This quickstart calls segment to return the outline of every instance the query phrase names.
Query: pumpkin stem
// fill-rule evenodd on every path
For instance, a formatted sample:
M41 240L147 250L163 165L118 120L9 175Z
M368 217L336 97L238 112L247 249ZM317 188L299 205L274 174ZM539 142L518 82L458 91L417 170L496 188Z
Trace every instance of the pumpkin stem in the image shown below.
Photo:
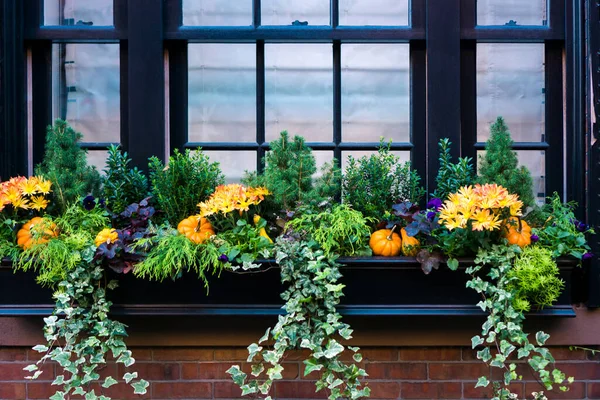
M392 240L392 236L394 232L395 228L396 230L397 225L394 225L391 230L389 235L387 236L387 240L390 241Z

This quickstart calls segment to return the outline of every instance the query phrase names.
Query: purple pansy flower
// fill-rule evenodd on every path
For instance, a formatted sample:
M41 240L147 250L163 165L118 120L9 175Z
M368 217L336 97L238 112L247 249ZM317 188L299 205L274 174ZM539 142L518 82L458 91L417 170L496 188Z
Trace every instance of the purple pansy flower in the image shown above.
M436 215L436 212L432 211L428 211L426 217L431 221L433 221Z
M532 234L530 238L531 242L533 242L534 243L539 241L539 236L534 234Z
M432 198L427 204L427 208L430 209L435 209L437 212L442 206L442 200L438 198Z
M94 209L96 205L95 199L94 196L90 195L88 195L82 200L83 206L86 210L90 211Z
M218 258L219 261L222 262L228 262L229 260L228 256L225 254L221 254Z
M582 260L587 260L592 258L593 257L593 253L589 252L587 252L582 256Z

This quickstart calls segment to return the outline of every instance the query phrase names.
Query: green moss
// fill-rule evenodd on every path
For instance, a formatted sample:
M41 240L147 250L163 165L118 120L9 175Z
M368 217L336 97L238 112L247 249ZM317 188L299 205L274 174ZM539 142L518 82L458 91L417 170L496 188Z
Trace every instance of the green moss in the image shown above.
M559 278L559 270L552 256L552 251L539 246L530 246L523 249L522 253L515 259L514 266L508 273L509 282L507 288L515 292L515 296L513 305L517 311L529 311L532 307L541 308L549 306L556 302L561 293L565 283Z
M491 127L490 136L486 144L486 151L485 155L480 157L479 179L480 183L495 183L504 187L511 193L517 194L525 207L530 207L534 206L533 186L531 175L528 169L524 166L518 167L518 163L517 154L512 149L513 142L511 138L509 130L502 117L498 117L496 121Z

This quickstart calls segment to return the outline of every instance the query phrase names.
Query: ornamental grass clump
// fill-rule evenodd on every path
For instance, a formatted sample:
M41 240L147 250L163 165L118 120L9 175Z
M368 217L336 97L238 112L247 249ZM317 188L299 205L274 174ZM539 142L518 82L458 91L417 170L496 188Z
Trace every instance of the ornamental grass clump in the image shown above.
M164 217L172 226L176 226L182 220L194 214L198 203L207 199L213 192L216 187L224 183L224 177L217 162L211 163L208 157L199 150L193 153L188 148L184 153L180 153L177 149L169 159L169 163L166 167L163 162L156 157L150 159L149 165L152 194L158 204L158 209L162 211Z

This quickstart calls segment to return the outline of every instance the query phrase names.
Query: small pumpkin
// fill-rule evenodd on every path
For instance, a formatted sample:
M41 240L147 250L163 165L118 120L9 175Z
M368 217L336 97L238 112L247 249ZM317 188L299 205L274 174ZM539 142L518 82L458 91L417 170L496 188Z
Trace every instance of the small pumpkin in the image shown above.
M400 235L394 232L396 225L391 229L383 229L375 231L370 238L369 244L375 256L384 256L389 257L398 256L401 251L402 241Z
M260 229L259 234L261 236L265 238L271 243L273 243L273 241L268 235L264 227ZM255 214L253 218L253 221L255 225L259 225L258 224L262 218L257 214Z
M419 240L414 237L409 236L404 228L401 229L402 251L403 256L409 256L413 257L416 256L420 249L420 244Z
M517 245L522 248L530 244L531 244L531 227L527 223L527 222L515 217L510 217L507 222L507 231L505 237L510 245Z
M24 249L27 249L36 244L48 243L49 239L58 235L55 224L47 221L40 217L34 217L23 225L17 233L17 244ZM34 238L32 232L40 224L44 229L42 237Z
M188 239L197 244L201 244L215 234L214 230L207 218L196 216L190 216L179 223L177 228L179 232L187 237Z
M106 243L108 244L113 243L117 240L118 240L118 234L116 230L110 228L106 228L104 229L98 233L95 239L95 243L96 247L98 247L103 244Z

